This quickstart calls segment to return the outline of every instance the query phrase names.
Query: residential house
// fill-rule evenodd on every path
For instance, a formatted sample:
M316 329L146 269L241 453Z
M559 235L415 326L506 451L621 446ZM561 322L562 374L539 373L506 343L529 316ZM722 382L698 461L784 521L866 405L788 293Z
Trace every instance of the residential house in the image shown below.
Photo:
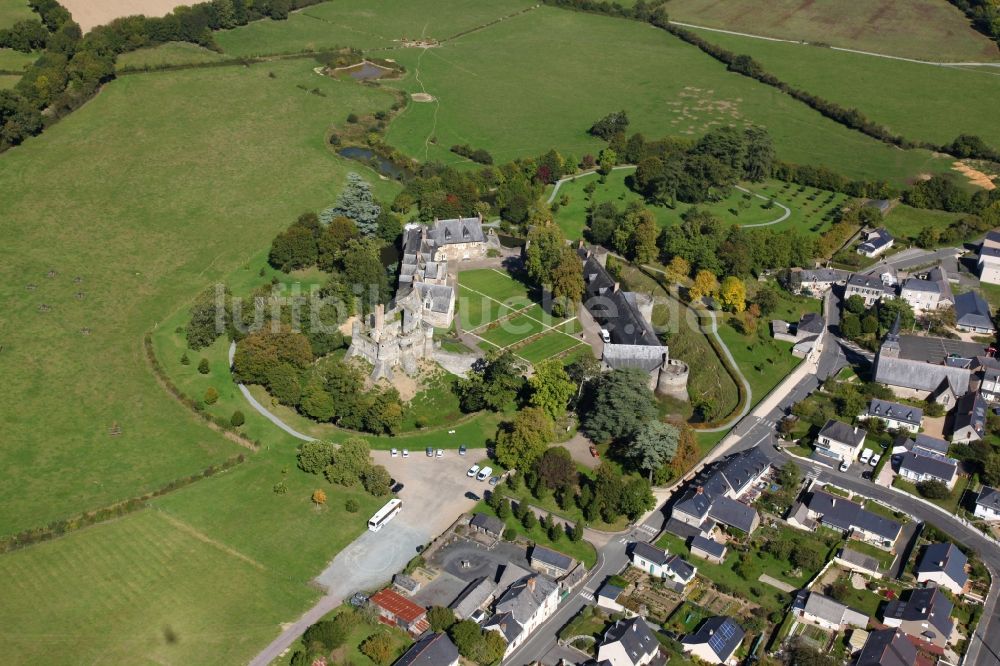
M487 577L481 577L469 583L449 606L460 620L468 619L477 611L487 606L494 596L497 590L497 585Z
M926 546L915 570L918 583L932 583L945 588L957 595L962 593L968 581L968 575L965 570L968 563L966 555L952 543L935 543Z
M955 408L952 437L952 443L967 443L983 439L986 435L986 426L988 403L979 391L966 393L959 401Z
M566 575L574 566L576 560L563 554L547 548L536 545L532 547L529 563L532 568L553 578L558 579Z
M887 385L897 396L933 401L950 408L958 399L968 391L972 374L971 361L961 363L955 358L939 359L925 353L921 358L906 358L901 353L901 339L898 318L885 338L874 360L874 381ZM918 338L920 349L937 348L934 338Z
M841 461L853 461L861 452L868 431L857 426L852 426L837 420L829 419L819 433L816 442L817 452L826 457Z
M803 294L821 297L834 285L843 285L850 276L849 272L838 269L829 268L809 269L793 268L790 272L790 286L792 291Z
M904 281L900 291L900 298L910 304L915 313L919 314L951 306L956 303L949 284L947 273L939 266L931 269L926 275L919 277L911 277Z
M977 497L974 513L975 517L989 521L995 521L1000 520L1000 491L994 488L988 486L984 486Z
M482 513L476 513L470 521L470 527L475 531L497 539L502 538L506 525L502 519Z
M856 666L917 666L917 650L915 646L902 631L895 629L883 629L870 633L857 659Z
M708 619L703 622L696 632L684 636L681 641L683 651L707 663L714 664L726 664L730 663L737 649L740 645L745 635L745 630L730 617L717 616Z
M949 489L953 488L957 480L958 474L958 461L938 454L922 453L908 451L900 454L898 470L899 475L915 484L925 481L938 481L945 484Z
M948 452L950 445L946 440L934 437L922 433L916 435L915 439L908 442L908 449L919 455L925 455L927 454L945 456Z
M653 577L671 581L681 589L695 579L697 569L678 555L671 555L667 552L644 542L637 542L632 545L631 552L631 559L632 565L644 571Z
M426 616L426 609L413 602L390 589L386 588L377 592L369 598L369 602L377 609L380 621L385 624L399 627L417 637L429 628Z
M867 231L863 236L864 240L857 249L857 253L869 258L877 257L887 251L894 243L894 239L888 231L884 228L878 228L876 229Z
M996 402L1000 401L1000 367L994 367L991 365L983 365L980 370L980 381L978 391L982 394L984 398L990 402ZM994 361L994 359L989 360Z
M395 574L393 577L393 587L400 592L407 595L412 596L420 590L421 586L420 582L405 574Z
M813 530L818 524L842 532L854 538L890 551L899 537L902 527L899 523L864 509L861 505L844 498L819 490L813 490L801 506L793 509L788 519L790 525L802 529Z
M864 300L866 307L870 307L874 304L884 299L892 299L896 297L896 291L895 286L886 283L879 277L855 273L848 278L845 289L844 299L857 295Z
M953 605L939 588L935 587L910 590L907 600L898 599L890 602L884 610L883 623L888 626L901 629L905 633L929 642L939 647L944 647L948 642L955 627L951 615Z
M595 597L597 606L608 611L615 613L631 613L618 601L624 594L623 588L614 585L609 582L605 582L597 591Z
M889 430L904 430L915 433L920 429L923 416L923 409L875 398L870 401L867 411L859 417L865 420L874 418L883 421Z
M847 547L840 549L835 557L835 561L839 564L852 571L876 578L882 578L884 573L881 565L876 558L869 556Z
M978 259L978 267L981 282L993 284L1000 284L1000 231L995 230L988 232L981 246Z
M555 582L539 574L531 574L516 581L499 597L494 607L494 613L484 625L484 629L497 631L504 637L508 644L505 657L519 647L535 629L555 612L559 598L559 588Z
M852 627L865 629L868 623L868 616L850 608L830 597L813 592L802 592L796 600L794 610L801 620L830 630L840 631Z
M679 496L671 510L671 518L666 529L686 538L704 532L709 533L718 522L751 534L759 524L759 517L754 509L737 500L770 470L770 461L757 446L734 454L701 473Z
M393 666L459 666L459 653L457 648L447 635L443 633L435 633L418 640L395 662Z
M619 620L606 631L598 647L597 662L602 665L615 666L645 666L652 663L659 654L660 650L659 642L643 618L638 617L627 619Z
M962 331L988 335L995 334L996 328L991 317L989 305L977 292L971 291L955 296L954 305L956 324L956 328Z
M709 561L717 564L721 564L725 557L727 550L724 545L712 539L697 535L692 538L690 545L690 550L692 555Z

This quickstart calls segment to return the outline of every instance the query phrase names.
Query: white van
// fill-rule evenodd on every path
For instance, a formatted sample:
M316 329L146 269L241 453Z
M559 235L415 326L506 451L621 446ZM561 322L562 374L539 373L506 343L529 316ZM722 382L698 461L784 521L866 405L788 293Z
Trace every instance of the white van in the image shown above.
M604 343L610 343L611 341L610 334L608 330L601 328L600 333L601 338Z
M477 480L481 482L485 480L490 477L493 471L491 467L487 466L481 469L476 476Z
M873 454L873 450L865 448L863 451L859 459L862 464L867 464Z

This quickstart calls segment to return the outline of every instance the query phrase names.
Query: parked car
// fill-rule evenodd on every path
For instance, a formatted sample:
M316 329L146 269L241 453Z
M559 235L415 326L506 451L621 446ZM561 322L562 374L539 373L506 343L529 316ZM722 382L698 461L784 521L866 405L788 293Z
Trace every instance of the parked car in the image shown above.
M611 341L610 334L608 330L601 328L600 333L601 338L604 343L610 343Z
M481 500L481 497L475 493L474 493L470 491L465 493L465 497L474 501L478 501Z
M426 456L429 457L433 457L434 455L434 451L433 447L427 447L425 451L426 451Z
M398 493L405 487L403 483L395 483L391 488L391 492L396 493Z
M848 460L844 460L839 467L839 471L844 472L848 471L849 467L850 467L850 463Z
M865 448L859 457L859 461L863 464L867 464L873 454L873 450Z
M464 456L467 452L467 448L464 444L460 446L459 451L459 455Z
M398 451L396 448L392 448L391 451L391 457L397 457L398 455Z
M436 452L436 457L441 458L439 457L443 457L443 449L438 448Z
M877 465L881 458L882 457L878 454L874 454L870 460L869 464L873 467Z
M472 466L471 466L467 472L467 477L475 477L480 470L480 466L477 464Z
M596 458L600 458L600 454L597 448L593 446L589 446L589 451L592 457Z
M485 480L490 477L493 471L491 467L487 466L481 469L476 476L477 480L481 482Z
M401 454L403 458L407 458L409 457L409 453L408 449L403 449Z
M491 486L495 486L499 483L500 479L500 477L498 476L494 476L489 479L489 485Z

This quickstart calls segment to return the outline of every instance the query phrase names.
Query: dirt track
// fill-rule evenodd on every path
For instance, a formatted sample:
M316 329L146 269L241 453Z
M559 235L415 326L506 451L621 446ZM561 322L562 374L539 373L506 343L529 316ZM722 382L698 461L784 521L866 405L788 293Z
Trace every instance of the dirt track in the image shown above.
M194 2L178 0L61 0L61 4L69 10L74 20L80 25L82 30L86 32L99 25L103 25L118 17L142 14L148 16L164 16L174 8L183 4L194 4Z

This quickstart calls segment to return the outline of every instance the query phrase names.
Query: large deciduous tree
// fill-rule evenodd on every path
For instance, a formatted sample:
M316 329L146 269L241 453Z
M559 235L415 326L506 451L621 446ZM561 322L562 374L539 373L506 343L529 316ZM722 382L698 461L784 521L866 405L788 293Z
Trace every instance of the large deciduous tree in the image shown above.
M519 411L511 422L502 424L497 433L496 440L496 455L498 462L508 468L526 470L542 456L553 435L553 427L552 420L545 411L537 407L529 407Z
M728 276L723 281L720 288L720 299L724 307L729 310L739 313L744 311L746 307L746 288L742 280L734 276Z
M535 366L534 374L529 378L528 383L531 390L530 404L541 408L554 420L560 420L565 413L566 407L576 391L576 386L570 378L560 361L553 359L549 359Z
M566 489L575 485L578 477L576 466L569 451L561 445L546 449L535 467L539 480L548 488L552 490Z

